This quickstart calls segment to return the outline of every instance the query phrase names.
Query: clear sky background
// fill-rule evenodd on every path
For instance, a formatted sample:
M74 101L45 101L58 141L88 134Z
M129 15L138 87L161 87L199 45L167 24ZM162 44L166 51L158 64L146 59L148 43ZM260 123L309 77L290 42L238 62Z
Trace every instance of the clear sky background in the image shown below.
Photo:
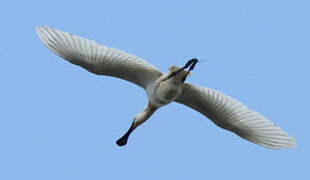
M136 0L124 1L110 0L86 1L64 0L42 1L2 1L0 8L1 31L0 58L0 180L42 180L119 179L142 180L173 179L309 179L310 155L309 114L310 26L310 3L306 0L273 0L248 1L244 0L194 1L140 1ZM227 131L220 129L202 115L182 105L175 103L160 109L142 126L133 133L125 147L118 147L114 142L127 131L135 114L141 112L147 104L147 98L145 92L134 84L113 78L94 75L77 66L70 64L48 50L40 41L35 32L34 27L42 25L46 25L94 40L101 44L117 48L144 58L166 73L170 64L183 66L189 58L196 57L205 61L198 64L188 81L219 90L239 100L252 109L260 112L282 128L297 140L297 149L270 150L246 141Z

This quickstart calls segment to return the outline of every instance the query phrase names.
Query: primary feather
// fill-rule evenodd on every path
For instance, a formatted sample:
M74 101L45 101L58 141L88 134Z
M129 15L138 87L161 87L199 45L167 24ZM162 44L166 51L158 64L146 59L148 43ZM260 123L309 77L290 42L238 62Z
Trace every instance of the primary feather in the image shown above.
M68 61L72 63L80 66L93 73L101 75L106 75L116 77L132 82L145 89L148 85L150 83L157 79L157 78L163 74L156 68L144 60L138 57L113 48L108 47L97 44L95 41L90 40L58 30L44 26L45 27L37 27L36 30L38 35L44 44L52 51Z
M201 113L207 117L214 122L218 126L235 133L241 137L254 143L259 144L265 147L275 149L292 148L296 146L295 139L290 136L279 127L270 121L260 114L247 108L247 107L240 102L218 91L205 87L201 87L187 83L185 82L182 94L176 101L180 103L190 107Z

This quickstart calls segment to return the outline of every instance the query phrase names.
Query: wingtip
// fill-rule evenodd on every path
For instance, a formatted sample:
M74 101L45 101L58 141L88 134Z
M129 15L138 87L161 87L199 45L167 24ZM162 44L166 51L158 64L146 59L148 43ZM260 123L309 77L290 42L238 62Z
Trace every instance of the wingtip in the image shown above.
M257 131L256 134L252 134L252 136L250 136L242 134L239 133L238 135L243 138L251 142L262 146L269 149L279 150L284 149L289 149L296 148L296 140L291 136L282 130L283 129L278 128L278 130L280 130L277 135L275 134L270 134L266 132Z
M40 39L45 45L49 47L46 43L46 41L47 43L49 38L47 38L47 35L51 33L49 32L52 28L49 27L45 25L42 26L36 26L35 29L37 33L37 34Z
M297 148L296 140L292 137L291 136L292 140L292 144L287 148Z
M42 42L46 42L45 41L43 37L44 31L43 26L39 26L35 27L36 32L39 38Z
M38 31L45 27L46 26L37 26L36 25L35 30Z
M297 147L296 143L296 139L291 136L288 134L287 135L289 138L288 142L289 140L290 144L288 144L286 148L296 148Z
M35 29L37 32L41 32L42 30L46 30L51 28L45 25L41 25L43 26L36 26Z
M285 149L295 149L296 147L296 141L293 137L289 136L290 139L287 139L285 143L280 145L265 146L265 147L273 149L280 149L278 150Z
M44 31L47 26L36 26L35 29L36 32L41 39L42 32L43 34L44 32Z
M36 26L35 29L36 32L39 33L41 28L40 26Z

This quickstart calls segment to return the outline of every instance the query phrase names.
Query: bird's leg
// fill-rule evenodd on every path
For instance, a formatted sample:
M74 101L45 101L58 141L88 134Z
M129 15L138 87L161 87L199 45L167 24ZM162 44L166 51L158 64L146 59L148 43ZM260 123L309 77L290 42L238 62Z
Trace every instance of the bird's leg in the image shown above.
M183 83L185 81L187 77L191 70L192 71L193 70L195 66L198 61L197 59L192 59L193 61L191 64L189 69L186 73L182 80Z
M118 140L116 142L117 145L122 146L126 145L128 139L130 135L134 130L136 128L144 122L156 111L157 107L156 107L149 103L148 105L142 113L136 115L133 122L132 123L130 127L126 133Z
M190 70L188 71L190 71L194 68L195 64L199 61L196 59L192 59L190 60L180 69L171 73L165 80L166 80L174 76L175 76L182 71L190 66ZM186 77L188 74L187 72L187 74Z

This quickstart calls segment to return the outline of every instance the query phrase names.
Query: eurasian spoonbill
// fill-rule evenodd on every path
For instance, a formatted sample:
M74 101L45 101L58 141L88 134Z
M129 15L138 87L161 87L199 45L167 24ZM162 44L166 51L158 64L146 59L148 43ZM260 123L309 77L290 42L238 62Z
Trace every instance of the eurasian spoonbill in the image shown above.
M93 73L100 75L114 76L131 82L145 89L148 96L148 104L144 111L136 115L129 129L116 143L120 146L125 145L129 136L133 130L147 120L157 109L174 101L185 105L201 113L211 120L220 127L233 132L245 139L268 148L276 149L291 148L296 146L295 139L290 136L279 127L260 114L247 108L245 105L230 97L210 88L197 86L189 83L185 83L186 78L195 65L199 61L195 58L188 61L184 67L170 66L168 73L163 73L153 66L144 60L138 57L113 48L102 46L93 41L48 27L36 27L37 33L42 42L52 51L73 64L80 66ZM186 71L187 67L190 70Z

